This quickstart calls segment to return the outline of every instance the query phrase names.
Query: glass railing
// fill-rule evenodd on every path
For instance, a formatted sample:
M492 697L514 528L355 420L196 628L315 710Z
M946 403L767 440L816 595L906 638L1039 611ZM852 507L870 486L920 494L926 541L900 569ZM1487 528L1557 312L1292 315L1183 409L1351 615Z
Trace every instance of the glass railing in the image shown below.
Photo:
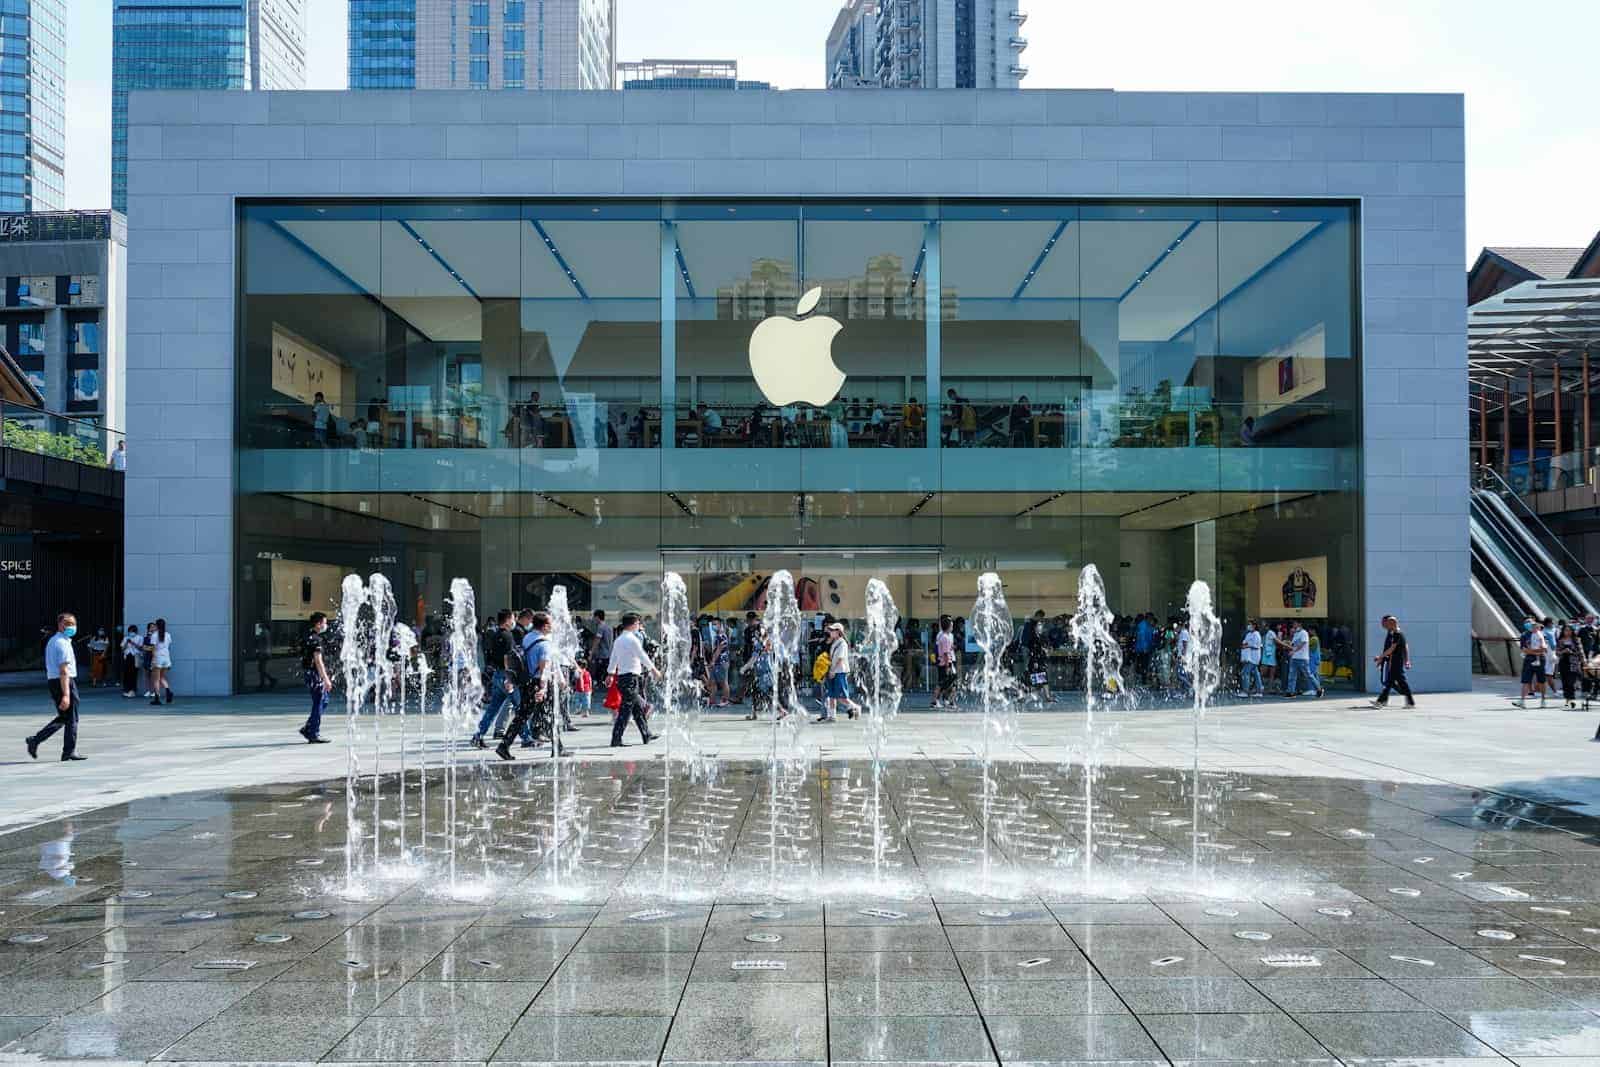
M664 420L661 405L572 399L563 404L487 400L460 405L371 403L358 408L290 402L247 405L241 414L241 446L265 449L657 449L670 440L674 448L811 449L1048 449L1340 448L1355 444L1356 428L1353 412L1327 404L1184 404L1134 397L1083 404L1029 404L1001 401L955 401L935 405L838 403L823 407L756 404L679 404Z
M68 415L0 400L0 448L19 454L33 455L66 461L88 467L122 470L125 466L125 434L108 428L99 419Z

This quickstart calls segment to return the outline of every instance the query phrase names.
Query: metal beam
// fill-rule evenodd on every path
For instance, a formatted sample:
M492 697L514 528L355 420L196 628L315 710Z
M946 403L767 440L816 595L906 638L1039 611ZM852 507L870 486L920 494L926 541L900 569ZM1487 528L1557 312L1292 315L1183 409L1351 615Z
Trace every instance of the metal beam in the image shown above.
M426 239L417 232L410 223L403 219L398 219L398 223L442 268L448 272L461 287L470 295L481 302L481 297Z
M590 299L589 295L577 277L575 273L563 256L551 237L538 220L530 218L529 223L545 244L548 250L558 265L568 277L569 281L581 299L586 301Z
M1063 220L1057 226L1052 234L1036 257L1023 279L1019 283L1012 296L1013 300L1019 299L1031 282L1049 254L1068 226L1071 220ZM922 262L922 254L919 254L917 263L919 268Z

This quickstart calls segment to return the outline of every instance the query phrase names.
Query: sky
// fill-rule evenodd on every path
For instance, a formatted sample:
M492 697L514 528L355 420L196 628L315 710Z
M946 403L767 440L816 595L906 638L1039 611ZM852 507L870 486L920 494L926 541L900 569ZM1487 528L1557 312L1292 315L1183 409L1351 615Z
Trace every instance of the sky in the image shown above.
M1077 0L1017 0L1028 14L1025 87L1137 90L1398 91L1466 92L1467 129L1467 260L1483 245L1585 246L1600 227L1600 120L1593 104L1595 42L1600 39L1600 2L1589 0L1344 0L1334 3L1295 0L1146 0L1142 3L1081 3ZM823 83L823 43L842 0L619 0L618 58L735 58L742 76L770 81L781 88L817 88ZM68 0L68 207L103 208L109 205L111 0ZM345 84L346 0L309 0L309 88L343 88Z

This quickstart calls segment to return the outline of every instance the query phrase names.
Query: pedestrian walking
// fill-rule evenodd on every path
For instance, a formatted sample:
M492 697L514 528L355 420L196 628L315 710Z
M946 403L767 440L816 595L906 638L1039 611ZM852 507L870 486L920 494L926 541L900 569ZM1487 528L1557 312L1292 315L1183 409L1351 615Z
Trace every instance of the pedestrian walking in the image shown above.
M1259 667L1261 661L1263 642L1254 620L1249 620L1240 645L1240 688L1242 696L1260 698L1266 694Z
M861 708L852 698L849 676L850 672L850 648L843 623L836 621L828 625L826 632L830 640L828 651L828 666L824 681L824 710L822 715L814 721L820 723L837 722L837 711L841 705L849 719L858 718Z
M624 747L623 735L630 717L637 725L643 744L655 739L646 722L650 707L643 694L645 675L658 679L661 673L646 653L639 634L640 615L629 611L621 617L619 629L612 638L607 670L608 680L616 684L621 698L612 729L611 747ZM603 623L603 613L596 612L597 621Z
M1297 698L1309 691L1314 693L1319 698L1325 695L1318 678L1312 676L1309 633L1302 622L1295 621L1289 643L1290 659L1289 663L1290 669L1287 691L1290 697ZM1302 687L1309 686L1309 690Z
M485 736L493 724L493 739L510 738L504 727L509 713L518 706L516 679L521 672L519 664L514 661L519 652L513 636L515 614L506 608L497 613L495 624L484 637L484 665L493 673L488 689L489 701L470 740L472 745L480 749L486 747Z
M151 650L151 646L155 636L155 626L154 622L149 622L146 626L140 645L139 661L140 665L140 678L141 684L139 690L146 699L154 696L152 668L153 664L153 654Z
M544 736L554 744L557 756L566 755L568 751L560 744L553 715L553 703L557 671L565 669L549 640L553 627L551 617L545 611L532 612L524 639L523 648L524 665L521 674L522 698L495 752L500 759L510 761L514 759L510 746L513 737L527 732L540 733L542 724Z
M277 683L275 677L270 673L269 664L271 653L271 632L268 622L257 622L254 627L253 654L258 676L258 688L263 690L268 689L275 689Z
M137 697L140 658L142 654L142 644L137 627L130 624L122 639L120 649L121 678L122 696L129 699Z
M1525 708L1527 699L1537 688L1541 708L1545 707L1547 675L1546 664L1549 643L1545 635L1543 622L1526 620L1520 642L1523 659L1521 674L1521 698L1513 702L1518 708Z
M1582 649L1575 631L1570 624L1563 624L1555 642L1555 652L1557 659L1557 671L1562 687L1564 706L1569 709L1576 709L1576 691L1583 663Z
M1382 617L1381 624L1386 632L1383 650L1373 661L1379 666L1383 682L1379 695L1372 702L1372 707L1380 709L1385 707L1391 690L1398 691L1405 699L1405 708L1415 708L1415 701L1405 675L1410 666L1408 644L1395 616L1386 614Z
M934 642L937 677L932 704L934 708L954 709L957 683L956 650L953 621L949 615L940 617L939 632Z
M166 704L173 703L174 695L167 677L172 666L171 649L171 638L164 618L158 618L153 625L153 629L147 648L151 656L151 704L159 707L162 703L162 696L164 691Z
M1277 652L1280 642L1271 624L1263 623L1261 632L1263 640L1259 665L1265 691L1277 692Z
M77 619L72 613L64 612L57 616L55 633L47 643L45 653L45 673L55 716L37 733L26 738L26 747L30 758L37 759L40 744L59 730L64 730L61 761L80 761L87 758L76 753L79 712L79 696L76 684L77 665L72 640L77 631Z
M1021 638L1021 644L1025 654L1026 685L1031 691L1042 692L1042 699L1045 704L1053 704L1054 697L1049 684L1047 650L1044 638L1046 613L1040 608L1024 626Z
M301 664L304 682L310 696L310 713L298 733L310 744L329 743L320 734L320 725L330 697L333 683L327 668L325 635L328 625L326 613L318 611L310 614L308 632L302 644Z
M109 664L110 640L104 627L100 627L86 645L91 654L91 681L92 687L98 688L105 683Z

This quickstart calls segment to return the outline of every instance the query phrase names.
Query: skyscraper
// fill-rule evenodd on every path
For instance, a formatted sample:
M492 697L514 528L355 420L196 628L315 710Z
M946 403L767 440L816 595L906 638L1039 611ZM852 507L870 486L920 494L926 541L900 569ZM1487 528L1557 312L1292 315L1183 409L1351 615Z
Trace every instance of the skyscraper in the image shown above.
M0 212L60 210L64 206L65 0L0 0L0 127Z
M1027 71L1020 58L1028 43L1020 32L1027 15L1020 10L1020 0L847 0L835 21L825 47L826 75L829 87L942 88L1017 88Z
M658 59L617 63L620 89L627 90L691 89L696 90L724 89L729 90L769 90L774 88L769 82L739 78L736 60Z
M113 0L113 116L112 203L115 210L127 210L127 93L140 89L190 89L285 90L305 87L306 0Z
M486 89L612 89L615 84L616 0L351 0L349 11L349 79L351 88Z

